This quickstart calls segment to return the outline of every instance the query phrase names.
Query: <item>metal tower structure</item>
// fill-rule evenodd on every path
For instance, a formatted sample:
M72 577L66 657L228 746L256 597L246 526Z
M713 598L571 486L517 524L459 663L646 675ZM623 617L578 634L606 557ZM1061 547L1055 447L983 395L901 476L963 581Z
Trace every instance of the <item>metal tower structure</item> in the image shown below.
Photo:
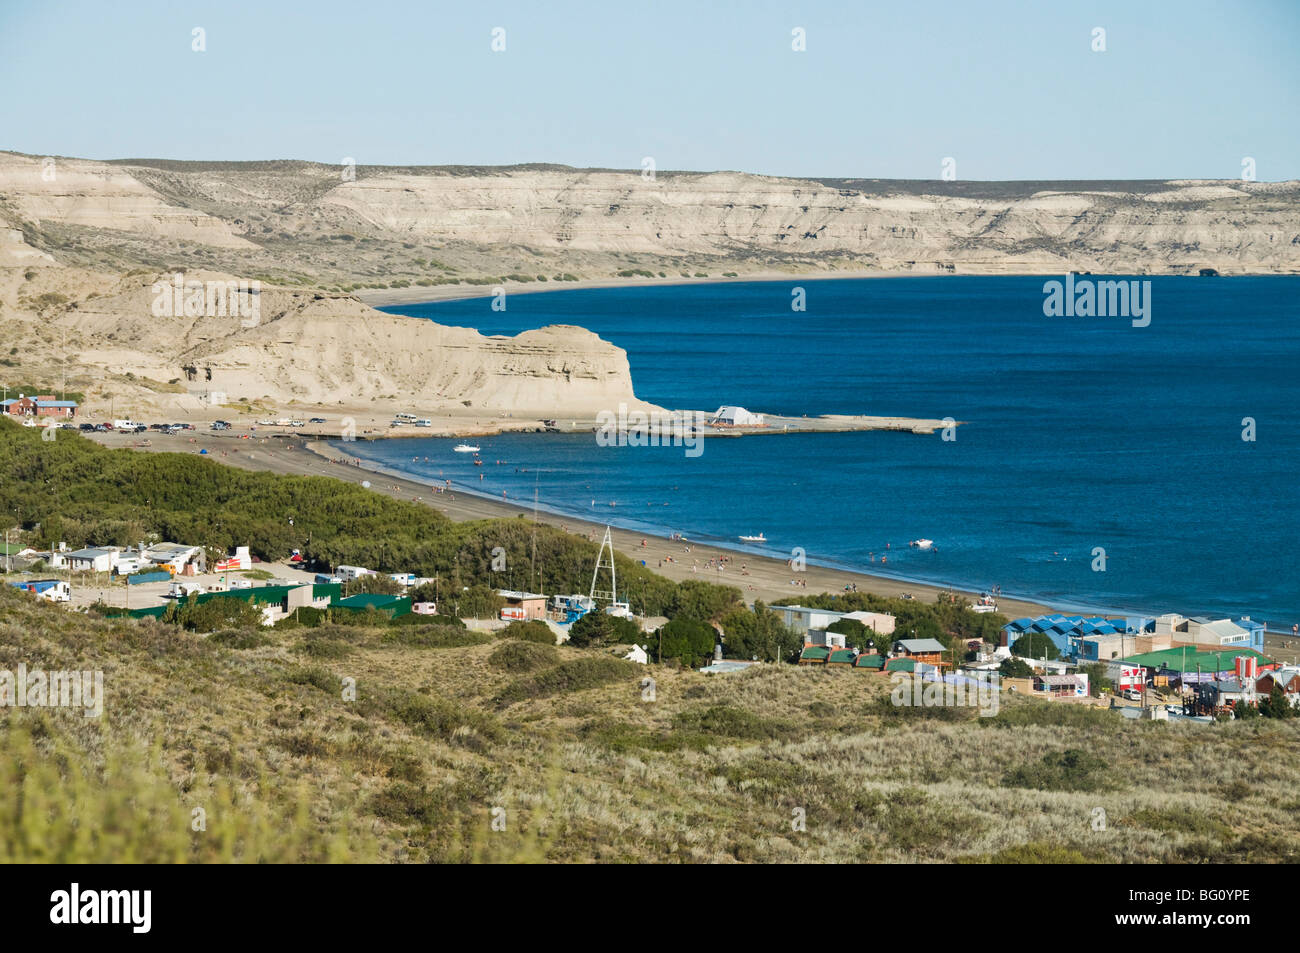
M589 596L593 600L605 600L612 604L616 602L616 579L614 561L614 550L610 528L607 525L594 571ZM601 568L608 568L610 579L610 589L599 591L596 587ZM608 550L608 564L604 561Z

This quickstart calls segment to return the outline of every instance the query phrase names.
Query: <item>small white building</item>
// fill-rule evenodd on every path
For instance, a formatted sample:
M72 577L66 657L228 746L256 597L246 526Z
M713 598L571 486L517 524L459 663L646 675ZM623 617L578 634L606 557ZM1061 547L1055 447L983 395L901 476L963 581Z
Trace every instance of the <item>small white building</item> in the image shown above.
M708 421L709 425L720 426L764 426L764 415L751 413L743 407L733 406L721 406Z
M9 583L16 588L30 593L42 599L53 602L69 602L71 598L71 588L67 581L56 579L41 579L39 580L29 580L13 581Z
M824 629L809 628L806 632L804 637L805 645L820 646L831 648L846 648L846 635L838 633L832 633Z
M783 624L800 634L806 636L810 629L824 630L845 615L836 611L811 608L794 605L788 606L774 605L769 608L779 615Z
M162 542L149 547L142 553L151 563L176 575L192 575L206 572L206 554L203 547L186 545L168 542Z
M66 554L66 566L73 571L90 572L102 572L106 573L111 571L118 552L117 548L95 548L91 547L71 552Z
M622 657L626 660L644 665L648 664L648 655L646 651L643 647L637 645L633 645L629 652Z
M886 636L894 633L897 619L891 614L860 610L844 614L843 618L857 621L878 635Z

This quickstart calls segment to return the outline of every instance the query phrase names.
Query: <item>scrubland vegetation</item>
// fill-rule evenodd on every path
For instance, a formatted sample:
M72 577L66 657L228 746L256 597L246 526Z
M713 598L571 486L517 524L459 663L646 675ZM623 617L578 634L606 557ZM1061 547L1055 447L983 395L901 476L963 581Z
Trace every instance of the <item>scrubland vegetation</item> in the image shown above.
M67 709L0 709L0 859L70 861L880 861L1296 861L1300 773L1290 756L1300 736L1295 720L1198 725L1128 721L1105 711L1005 697L998 716L981 719L974 709L894 707L888 676L769 663L741 674L709 677L675 665L634 666L610 646L582 649L492 636L438 623L229 629L205 637L156 620L100 619L46 604L0 588L0 669L99 669L105 673L105 713L97 720Z
M78 614L0 585L0 670L99 670L105 674L104 715L89 719L76 709L0 708L0 861L628 861L1295 862L1300 821L1300 719L1257 719L1212 725L1130 721L1107 711L1003 695L997 716L981 718L975 708L906 708L890 703L890 677L861 670L790 665L800 640L760 603L746 610L735 589L694 581L675 584L617 556L637 609L671 619L654 635L607 616L590 616L561 647L542 623L517 623L494 635L469 630L457 618L352 614L344 620L313 610L265 629L244 609L215 600L163 622ZM191 456L109 451L70 435L50 442L0 422L0 505L14 513L30 536L73 544L130 542L149 534L222 548L245 543L269 559L299 548L321 560L440 575L468 587L457 609L492 608L491 548L500 545L526 565L535 528L523 519L454 524L435 511L326 479L254 474ZM843 593L800 596L803 605L893 612L900 630L962 649L966 639L990 636L1002 620L954 606ZM585 586L596 551L588 541L539 525L536 555L559 591ZM711 651L719 628L726 655L766 661L743 673L707 677L693 670ZM649 646L652 666L622 660L631 641ZM868 634L846 625L851 642Z

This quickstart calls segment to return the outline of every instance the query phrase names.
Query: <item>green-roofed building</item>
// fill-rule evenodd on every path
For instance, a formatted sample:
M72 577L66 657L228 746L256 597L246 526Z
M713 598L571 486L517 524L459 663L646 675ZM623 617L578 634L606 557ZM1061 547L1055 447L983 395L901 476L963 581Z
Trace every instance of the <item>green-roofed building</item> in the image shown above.
M840 648L831 650L826 660L826 664L831 665L839 665L852 666L857 656L853 650L845 648Z
M1229 672L1235 670L1235 659L1239 657L1254 658L1260 671L1277 663L1254 649L1239 647L1227 647L1212 651L1205 651L1193 646L1173 648L1132 656L1119 660L1126 664L1137 665L1154 671L1163 670L1180 673L1195 673L1199 670L1203 674Z
M893 658L885 662L884 671L891 672L915 672L917 663L914 659L908 658Z
M333 601L330 606L331 609L358 612L373 610L387 614L391 618L397 618L411 613L412 604L409 597L371 593L364 593Z
M328 608L332 600L340 596L342 588L339 584L292 584L251 587L191 595L177 601L178 606L204 604L216 599L236 599L269 611L263 614L272 623L292 614L297 608L310 608L323 609ZM168 609L167 604L140 609L129 610L116 608L107 612L108 616L148 617L161 618Z
M880 655L875 653L859 655L854 662L854 667L860 669L865 669L875 671L879 671L883 670L885 663L885 659Z
M809 664L825 664L830 654L831 650L824 646L807 646L803 650L800 656L798 664L802 665Z

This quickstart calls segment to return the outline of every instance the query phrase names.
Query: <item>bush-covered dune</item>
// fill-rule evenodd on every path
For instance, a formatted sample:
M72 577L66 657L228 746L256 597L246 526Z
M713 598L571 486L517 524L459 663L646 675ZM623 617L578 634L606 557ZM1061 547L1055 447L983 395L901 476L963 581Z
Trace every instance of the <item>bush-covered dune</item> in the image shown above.
M888 703L888 678L863 672L771 664L729 677L621 662L611 646L583 649L478 637L450 626L326 626L198 635L164 623L85 617L0 586L0 669L100 669L105 678L105 711L98 720L64 709L0 709L0 861L693 861L1295 861L1300 830L1300 770L1290 756L1300 738L1297 720L1201 725L1131 722L1106 712L1007 698L997 718L981 718L971 709L906 709Z

